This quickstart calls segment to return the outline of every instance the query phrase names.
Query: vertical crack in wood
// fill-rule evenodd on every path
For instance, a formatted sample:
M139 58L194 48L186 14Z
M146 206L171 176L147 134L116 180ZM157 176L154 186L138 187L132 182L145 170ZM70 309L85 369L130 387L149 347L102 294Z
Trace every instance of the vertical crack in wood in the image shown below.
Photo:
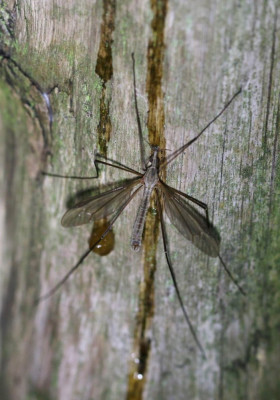
M103 0L103 14L101 26L101 34L97 61L96 64L95 71L102 81L102 89L100 101L99 114L99 122L97 127L99 152L102 156L107 157L108 145L111 137L112 125L110 115L110 107L111 97L107 99L107 82L113 77L113 65L112 52L113 34L115 27L116 0ZM100 256L104 256L108 254L113 250L115 243L115 237L112 229L108 234L93 251ZM89 247L96 241L96 238L106 230L108 226L108 221L106 217L100 220L95 222L91 234L89 241Z
M143 398L143 393L145 385L148 366L148 362L151 349L151 343L150 330L154 312L155 304L154 281L156 269L156 255L159 232L159 214L151 212L156 209L156 198L154 193L151 198L150 209L147 215L144 234L143 243L142 261L144 272L144 278L140 286L139 306L134 334L134 342L128 380L127 400L135 399L139 400ZM147 57L147 68L146 89L148 97L149 111L147 124L148 128L149 142L151 145L160 147L163 157L165 156L165 148L164 125L165 121L164 110L164 96L162 88L163 64L165 44L164 43L164 31L168 2L167 0L149 0L153 14L151 25L152 33L148 44ZM161 174L161 178L165 178L166 173L164 169Z
M265 154L267 150L267 135L269 116L271 102L271 98L272 84L274 67L275 57L276 36L277 24L277 8L275 11L273 30L272 35L272 41L271 52L270 63L269 80L268 87L267 104L265 120L263 138L263 148Z
M218 398L219 400L223 400L224 398L224 376L225 354L225 334L226 330L225 317L225 305L222 299L220 299L219 304L220 311L221 317L221 328L220 332L219 349L219 373L218 394Z
M112 126L110 116L110 103L111 99L106 99L107 90L106 85L108 81L112 78L113 74L112 48L113 38L113 34L115 27L116 0L103 0L103 18L101 26L101 34L98 55L95 71L102 81L102 92L100 102L100 119L97 130L98 132L98 143L101 153L105 158L107 155L107 146L111 136Z
M224 166L225 148L226 143L227 129L227 124L224 131L223 139L222 152L221 162L220 175L220 180L219 197L220 202L221 200L221 194L223 186L223 178Z
M272 208L274 189L275 184L276 168L277 163L278 147L278 140L280 128L280 97L279 95L276 117L276 126L274 139L273 148L272 158L271 169L270 185L269 202L269 209L268 213L269 221L269 228L270 226L270 219Z

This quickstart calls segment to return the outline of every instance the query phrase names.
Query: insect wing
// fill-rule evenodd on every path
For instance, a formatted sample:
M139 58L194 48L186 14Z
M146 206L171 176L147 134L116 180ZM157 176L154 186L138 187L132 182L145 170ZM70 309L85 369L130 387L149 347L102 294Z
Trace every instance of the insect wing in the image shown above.
M72 208L67 211L62 218L61 222L62 226L67 227L71 227L83 225L95 220L99 220L108 216L115 212L119 207L123 203L128 199L133 189L136 185L141 183L139 179L131 181L126 185L89 198L83 201L78 203Z
M219 254L220 239L218 234L214 228L208 224L208 221L193 207L189 204L177 193L172 190L172 188L160 185L161 191L163 195L164 202L163 207L171 222L185 238L192 242L199 249L206 254L212 257L217 257Z

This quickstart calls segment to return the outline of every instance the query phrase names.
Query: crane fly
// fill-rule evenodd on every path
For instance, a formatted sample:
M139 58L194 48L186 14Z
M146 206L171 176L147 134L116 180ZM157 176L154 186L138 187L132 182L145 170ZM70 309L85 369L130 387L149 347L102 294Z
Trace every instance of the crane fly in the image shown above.
M135 61L132 53L134 86L134 95L141 154L142 173L115 161L109 162L101 160L100 157L95 159L95 164L101 164L120 169L135 175L136 176L115 188L79 202L67 211L62 218L61 223L63 227L75 227L110 217L106 228L102 234L89 248L63 278L47 293L39 298L39 302L48 298L57 291L70 276L82 263L94 248L96 248L111 230L115 222L127 206L141 190L142 196L133 227L131 238L131 246L134 251L140 251L147 212L152 194L155 190L164 249L167 262L176 293L185 319L196 343L204 356L204 351L192 325L181 296L168 250L166 229L164 214L168 216L170 221L184 237L205 254L211 257L218 257L224 269L241 293L246 294L231 273L220 255L220 238L213 225L209 222L207 205L191 196L171 187L161 180L160 175L161 171L199 138L211 124L215 122L241 92L241 88L235 93L216 116L193 138L170 155L162 163L159 157L160 150L158 146L151 146L152 153L149 159L145 163L145 156L142 131L137 104L135 70ZM44 173L47 175L66 178L89 179L98 178L98 167L96 166L97 176L91 177L63 176L63 175ZM204 210L205 216L199 213L192 203Z

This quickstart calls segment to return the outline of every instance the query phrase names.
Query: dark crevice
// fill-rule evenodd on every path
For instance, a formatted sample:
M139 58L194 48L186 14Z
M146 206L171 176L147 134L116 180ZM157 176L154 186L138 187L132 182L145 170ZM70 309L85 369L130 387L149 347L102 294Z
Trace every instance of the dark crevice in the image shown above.
M152 196L150 205L151 207L147 215L144 232L142 256L144 273L144 278L140 286L138 311L134 333L134 342L132 352L136 358L131 361L129 370L128 379L127 400L141 400L143 397L143 393L145 385L149 359L152 344L150 334L151 325L154 314L155 304L155 285L154 280L156 269L156 255L159 232L159 215L153 215L151 209L156 209L156 199L155 192ZM147 123L149 140L150 145L155 146L159 146L163 151L163 157L165 157L165 148L164 125L165 121L164 110L164 96L162 88L163 67L164 53L165 48L164 39L165 18L167 13L168 0L150 0L150 4L153 14L153 18L151 24L151 32L147 52L147 67L146 88L148 99L149 110ZM161 178L165 178L166 173L164 169L161 173Z
M101 27L101 34L98 55L95 71L102 81L102 90L100 102L100 120L97 128L98 134L98 140L99 150L102 156L107 157L107 146L111 136L112 126L110 116L110 103L111 99L106 99L107 90L106 86L108 81L112 79L113 73L112 45L113 41L113 34L115 26L116 0L103 0L103 17Z
M278 145L280 126L280 97L279 95L278 102L276 118L275 134L273 146L272 160L271 171L270 183L269 200L269 208L268 213L269 223L272 209L273 198L276 172L277 159L278 149Z
M97 127L98 139L98 146L101 157L107 159L108 145L111 137L112 127L110 112L110 107L111 97L107 98L107 83L113 78L113 61L112 54L113 34L115 27L116 4L116 0L103 0L103 13L101 27L101 34L98 55L96 63L95 72L98 75L102 82L102 87L99 110L99 122ZM115 241L113 230L100 243L100 247L93 250L101 256L109 254L113 250ZM105 231L108 225L107 217L94 223L89 243L93 243L96 238L100 233Z
M220 178L219 198L220 202L221 200L221 193L223 185L223 179L224 161L225 151L225 147L227 132L227 125L226 125L223 137L222 155L221 161Z
M219 304L221 319L221 325L219 353L219 375L218 394L218 398L219 400L223 400L224 398L224 374L225 354L225 333L226 329L225 324L225 305L222 299L221 301L220 299Z
M99 150L102 156L107 156L108 144L110 140L111 136L112 126L111 122L110 115L109 103L107 103L106 98L106 87L105 82L102 87L102 92L100 100L100 119L99 123L97 127L98 137L98 144Z
M271 55L270 60L269 82L268 85L267 105L266 112L264 128L263 139L263 147L264 153L266 153L267 147L267 141L268 127L269 115L271 100L271 96L272 84L274 67L275 59L276 34L277 26L277 10L276 10L274 19L274 23L272 37Z
M159 146L161 149L165 149L164 126L165 121L164 112L164 105L163 101L164 97L162 89L163 63L165 45L164 44L164 33L165 19L167 11L167 0L150 0L151 7L154 15L151 24L152 34L148 44L147 57L147 72L146 89L148 97L149 111L147 125L148 125L149 139L149 144Z

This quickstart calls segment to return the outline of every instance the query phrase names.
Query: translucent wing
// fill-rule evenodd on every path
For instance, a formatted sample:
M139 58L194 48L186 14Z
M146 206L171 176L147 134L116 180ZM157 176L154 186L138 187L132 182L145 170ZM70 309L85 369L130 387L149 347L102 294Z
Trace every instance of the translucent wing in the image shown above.
M206 254L212 257L218 257L219 255L220 238L214 227L209 225L207 220L193 207L184 200L179 194L172 190L172 188L166 186L160 185L160 187L164 200L163 207L171 222L185 238L192 242L194 245Z
M76 204L75 206L67 211L62 218L61 222L62 226L67 227L72 227L81 225L86 224L92 221L101 219L106 217L115 212L120 206L123 203L128 199L132 191L135 186L141 184L140 178L139 178L127 184L101 194L89 198Z

